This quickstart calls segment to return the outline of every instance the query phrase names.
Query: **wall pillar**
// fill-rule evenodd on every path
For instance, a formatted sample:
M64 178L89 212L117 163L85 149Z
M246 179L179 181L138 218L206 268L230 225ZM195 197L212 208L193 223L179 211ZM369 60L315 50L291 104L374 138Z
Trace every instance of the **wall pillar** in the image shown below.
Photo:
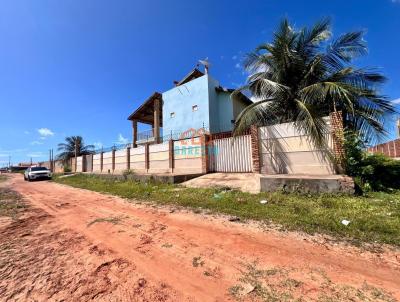
M208 134L203 134L201 138L201 146L200 144L201 149L200 151L202 155L202 173L208 173L210 170L209 164L210 162L209 158L210 154L209 153L210 137Z
M170 173L173 173L174 169L174 142L171 138L171 140L169 140L169 165Z
M126 154L127 170L130 170L130 149L132 148L128 147L126 149Z
M154 125L153 132L154 130L153 136L154 134L155 143L158 144L160 143L160 101L159 99L155 99L154 102Z
M254 125L252 125L250 129L251 143L252 163L252 168L254 173L261 173L261 163L260 158L259 141L259 137L258 126Z
M331 126L331 133L333 148L333 153L337 166L338 173L343 173L343 161L345 156L344 147L344 135L343 118L342 111L330 112Z
M149 163L149 145L147 142L145 145L145 166L146 174L150 168Z
M112 172L114 172L115 168L115 150L113 147L112 152Z
M100 171L103 172L103 156L104 152L102 150L100 153Z
M137 138L138 134L137 127L137 120L132 120L132 144L133 148L136 148L137 146Z

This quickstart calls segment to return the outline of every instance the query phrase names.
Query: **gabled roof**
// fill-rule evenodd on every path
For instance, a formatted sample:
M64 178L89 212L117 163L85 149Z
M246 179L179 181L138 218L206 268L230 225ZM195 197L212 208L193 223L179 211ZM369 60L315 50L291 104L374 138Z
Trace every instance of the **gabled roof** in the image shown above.
M162 94L158 92L154 92L151 96L136 109L128 118L128 120L136 120L143 123L147 123L150 124L154 123L154 100L158 99L158 100L162 101ZM160 110L160 119L162 122L162 110Z
M190 72L180 81L175 85L178 86L179 86L197 78L198 78L204 75L205 74L196 68L195 68Z

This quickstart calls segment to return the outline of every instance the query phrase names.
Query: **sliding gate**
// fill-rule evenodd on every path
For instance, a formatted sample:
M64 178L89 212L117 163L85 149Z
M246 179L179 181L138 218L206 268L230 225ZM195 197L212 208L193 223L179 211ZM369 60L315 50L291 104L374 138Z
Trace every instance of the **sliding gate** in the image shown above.
M211 147L209 150L210 170L214 172L252 172L251 138L250 135L243 135L243 136L223 138L219 139L214 139L211 143Z

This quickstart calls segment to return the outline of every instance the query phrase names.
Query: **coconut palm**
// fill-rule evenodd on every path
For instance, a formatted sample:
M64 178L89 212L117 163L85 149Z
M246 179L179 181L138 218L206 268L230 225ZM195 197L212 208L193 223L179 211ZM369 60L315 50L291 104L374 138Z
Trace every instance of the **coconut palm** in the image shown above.
M256 101L242 111L236 122L234 130L236 134L243 132L252 125L264 126L285 122L294 122L296 128L310 135L313 142L320 147L325 147L324 133L328 130L323 117L334 111L342 111L345 127L359 131L362 136L367 139L373 139L380 135L385 133L383 122L386 115L394 113L394 108L387 98L378 92L379 85L385 81L385 77L372 69L362 69L351 66L353 60L367 53L367 47L361 31L346 33L336 39L332 39L330 21L326 19L318 22L311 28L304 28L297 30L285 19L281 23L274 35L272 43L265 43L256 48L254 52L247 55L244 62L244 67L250 74L246 84L233 93L231 97L236 97L240 91L248 91Z
M63 151L57 155L57 159L67 163L71 158L76 157L83 155L93 154L94 152L94 146L92 145L85 145L83 138L80 136L70 136L65 138L65 143L60 143L59 142L57 151Z

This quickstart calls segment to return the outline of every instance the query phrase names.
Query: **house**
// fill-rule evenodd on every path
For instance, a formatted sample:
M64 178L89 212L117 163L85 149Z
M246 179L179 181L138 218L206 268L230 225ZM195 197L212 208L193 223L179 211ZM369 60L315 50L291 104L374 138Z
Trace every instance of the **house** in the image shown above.
M374 146L367 149L368 152L374 154L383 154L394 159L399 160L400 160L400 119L398 119L396 124L396 128L397 134L399 138L383 143Z
M195 68L180 81L175 82L175 87L163 93L155 92L136 109L127 119L132 121L133 133L132 139L133 143L133 147L143 143L160 143L168 139L175 138L179 138L182 134L191 129L204 129L211 134L230 131L233 129L234 122L242 110L247 106L252 103L245 95L240 93L238 98L231 99L231 94L234 90L224 88L206 72L204 73ZM151 124L152 130L138 133L138 123Z

